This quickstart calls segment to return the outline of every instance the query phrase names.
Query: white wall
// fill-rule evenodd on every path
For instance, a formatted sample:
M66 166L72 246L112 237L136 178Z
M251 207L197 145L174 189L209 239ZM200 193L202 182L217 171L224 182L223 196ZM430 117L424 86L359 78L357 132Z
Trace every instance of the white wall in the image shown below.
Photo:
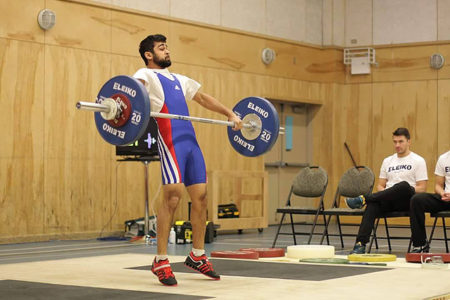
M141 10L147 12L209 24L287 39L311 44L322 45L322 23L323 0L95 0L93 1Z
M393 44L436 41L441 40L450 40L450 0L346 0L345 45L350 46ZM352 39L356 39L357 43L352 43Z
M100 2L188 20L256 33L307 43L326 46L331 45L347 47L434 41L441 40L450 40L450 0L93 0Z

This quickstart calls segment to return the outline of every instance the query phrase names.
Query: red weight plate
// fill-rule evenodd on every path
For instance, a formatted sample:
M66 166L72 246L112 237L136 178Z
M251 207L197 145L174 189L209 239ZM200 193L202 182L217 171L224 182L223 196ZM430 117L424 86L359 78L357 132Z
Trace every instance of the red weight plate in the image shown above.
M211 253L211 257L228 258L247 259L258 259L259 257L258 252L250 251L214 251L212 252Z
M127 96L123 94L119 93L112 95L111 98L114 99L119 106L121 108L122 112L119 117L112 120L109 120L108 123L112 126L117 128L123 126L128 120L130 116L132 108L131 103Z
M242 248L238 250L241 251L251 251L256 252L258 253L260 258L279 257L284 257L285 255L285 250L282 248Z
M428 257L438 256L442 257L443 262L446 263L450 263L450 253L407 253L405 257L406 261L409 262L421 263L422 261L423 260ZM423 257L422 259L420 258Z

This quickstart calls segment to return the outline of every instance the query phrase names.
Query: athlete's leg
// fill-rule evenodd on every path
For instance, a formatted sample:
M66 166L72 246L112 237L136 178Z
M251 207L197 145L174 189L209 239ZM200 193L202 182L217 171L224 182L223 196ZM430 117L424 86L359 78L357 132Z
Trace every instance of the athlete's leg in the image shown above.
M204 249L204 240L206 228L206 215L207 207L206 184L204 183L200 183L198 184L194 184L187 187L188 192L192 203L191 210L190 221L191 219L193 238L193 248L198 249Z
M181 198L184 186L181 182L177 184L168 184L163 186L163 201L161 205L158 210L157 217L157 255L167 255L167 247L170 230L172 224L175 211Z

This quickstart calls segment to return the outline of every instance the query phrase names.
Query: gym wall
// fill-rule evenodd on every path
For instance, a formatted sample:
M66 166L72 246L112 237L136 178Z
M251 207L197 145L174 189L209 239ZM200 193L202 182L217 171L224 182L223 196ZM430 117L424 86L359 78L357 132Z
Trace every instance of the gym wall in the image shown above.
M83 0L64 1L56 0L21 0L17 1L0 1L0 58L0 102L3 112L0 122L2 141L0 149L0 242L38 241L59 238L86 238L123 230L123 221L144 216L144 170L140 163L116 163L115 148L103 142L97 133L91 113L76 111L75 104L78 100L93 101L103 83L111 77L120 74L131 74L143 65L137 51L138 44L147 34L159 32L167 35L173 62L172 71L192 77L202 83L204 91L213 95L230 107L245 96L254 95L294 102L320 103L313 117L313 164L321 165L328 171L330 178L326 205L329 206L338 181L343 172L353 165L342 144L347 140L358 163L370 166L377 175L382 158L392 153L391 132L398 126L410 127L413 138L413 150L427 158L429 177L433 178L434 165L438 155L450 148L449 131L444 126L449 124L449 92L450 69L448 63L440 71L430 70L427 57L437 51L448 57L450 46L443 42L415 45L402 45L377 48L378 68L372 68L372 75L351 76L342 64L342 48L322 48L282 39L176 19ZM224 127L195 123L197 135L205 156L208 170L264 171L264 158L245 158L234 152L228 143ZM47 7L57 13L57 24L47 32L41 30L36 21L38 11ZM159 163L150 163L150 199L160 185ZM260 53L264 47L274 48L277 59L267 67L261 62ZM193 116L222 118L193 104L189 107ZM187 205L181 205L176 217L187 218ZM432 190L432 181L427 188Z
M116 163L115 148L103 142L96 131L92 113L77 111L74 104L80 99L93 101L103 83L116 74L132 74L143 65L137 51L138 44L147 34L161 32L167 34L174 64L172 71L191 76L203 84L203 90L214 95L230 107L248 95L275 96L293 101L310 100L321 102L330 93L339 77L343 80L340 50L316 48L250 34L184 22L133 11L128 11L86 1L24 0L0 2L2 23L0 35L1 76L0 80L3 140L0 150L0 238L1 242L40 240L62 238L97 237L102 229L104 235L113 231L123 230L123 221L143 216L144 198L143 166L138 163ZM229 144L224 127L195 124L199 141L204 152L208 170L237 170L264 171L263 158L245 158L234 152ZM41 31L36 21L38 12L44 8L52 9L57 15L57 25L47 32ZM150 199L157 190L160 183L159 163L150 163ZM276 63L267 67L261 62L260 54L263 47L273 47L278 53ZM193 104L189 107L193 116L222 118ZM185 202L177 215L186 219L187 206Z

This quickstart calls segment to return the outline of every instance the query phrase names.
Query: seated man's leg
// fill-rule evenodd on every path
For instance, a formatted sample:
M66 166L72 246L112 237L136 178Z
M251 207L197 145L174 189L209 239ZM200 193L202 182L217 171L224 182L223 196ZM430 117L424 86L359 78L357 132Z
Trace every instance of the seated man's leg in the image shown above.
M414 195L411 199L410 208L410 215L411 231L413 243L414 248L413 248L412 252L429 252L429 246L427 240L425 226L425 212L429 212L433 213L438 212L444 210L450 209L450 203L442 201L440 195L436 194L424 193Z
M375 202L381 203L380 204L383 212L394 211L405 211L409 210L410 204L410 199L415 193L414 187L410 186L408 182L403 181L396 184L391 187L373 194L366 197L366 203Z
M367 204L359 230L355 246L352 253L359 253L365 251L365 245L369 241L374 225L375 219L384 212L399 210L408 210L409 206L409 201L415 190L405 181L402 182L398 183L393 186L382 191L367 195L364 196L365 204Z
M412 188L407 181L403 181L396 184L391 187L381 191L371 194L361 195L357 197L353 198L347 198L346 201L347 206L351 208L362 208L365 204L370 203L379 203L384 211L401 210L409 210L409 200L415 192L413 186Z
M353 253L365 253L365 246L368 242L373 229L375 220L377 216L381 214L381 208L379 203L375 203L367 203L367 206L364 212L362 220L356 240L356 244L352 252Z

